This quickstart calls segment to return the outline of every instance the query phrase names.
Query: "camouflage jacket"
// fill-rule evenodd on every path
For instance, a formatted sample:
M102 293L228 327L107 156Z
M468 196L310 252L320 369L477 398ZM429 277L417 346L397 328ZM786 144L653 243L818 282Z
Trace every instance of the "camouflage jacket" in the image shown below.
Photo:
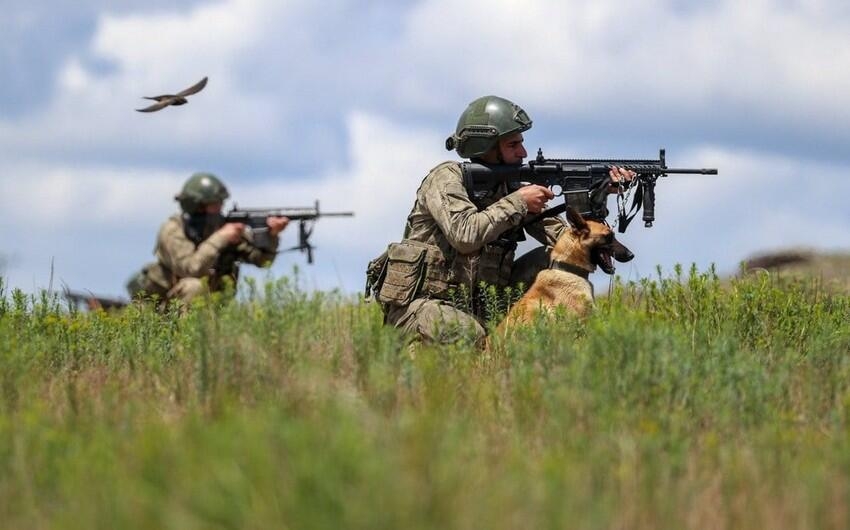
M238 263L245 262L260 266L270 265L275 257L279 239L272 236L270 249L260 249L250 244L250 235L246 235L247 240L235 245L230 245L226 239L216 232L197 244L187 234L183 217L179 214L174 214L160 228L154 252L158 261L157 266L147 268L147 274L150 279L164 288L169 288L184 277L209 278L212 288L216 288L218 279L223 276L230 276L235 280L238 274Z
M463 183L460 165L456 162L444 162L430 171L418 189L414 205L408 217L405 230L405 239L434 245L442 251L453 283L474 287L479 280L492 281L480 274L491 248L496 247L508 249L495 254L504 262L503 271L499 276L509 275L516 240L522 236L520 227L528 215L527 205L517 191L509 193L505 186L501 186L483 197L470 197ZM553 245L567 225L560 217L550 217L524 227L526 232L544 245Z

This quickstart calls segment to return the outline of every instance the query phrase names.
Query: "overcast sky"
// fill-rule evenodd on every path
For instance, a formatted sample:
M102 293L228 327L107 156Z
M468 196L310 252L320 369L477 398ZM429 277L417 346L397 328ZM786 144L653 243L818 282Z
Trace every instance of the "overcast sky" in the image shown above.
M673 176L658 183L655 227L635 223L620 238L638 257L617 272L631 280L683 263L730 273L750 254L789 245L831 250L850 249L850 3L838 0L663 1L491 0L356 1L256 0L111 2L90 0L66 4L34 0L6 0L0 19L0 242L0 270L9 286L31 291L53 284L121 297L126 279L151 259L157 228L178 207L172 198L193 171L210 171L222 177L241 206L303 206L319 199L324 210L355 210L356 218L320 220L315 230L316 263L310 267L301 253L280 254L270 273L278 277L299 266L304 288L362 290L366 262L400 236L417 187L430 168L456 156L442 147L462 111L476 97L494 93L519 103L535 122L525 135L527 150L560 157L651 158L666 146L669 166L718 167L720 176ZM185 105L146 115L133 111L147 103L139 97L180 90L208 75L208 86ZM296 244L295 227L284 232L282 247ZM600 271L596 285L608 285Z

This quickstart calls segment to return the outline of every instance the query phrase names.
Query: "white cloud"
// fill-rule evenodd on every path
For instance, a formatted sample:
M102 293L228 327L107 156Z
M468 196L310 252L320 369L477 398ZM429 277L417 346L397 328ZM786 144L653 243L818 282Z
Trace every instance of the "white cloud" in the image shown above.
M186 176L182 173L157 170L147 170L110 167L92 167L76 168L60 165L26 164L17 165L3 164L0 169L3 175L10 175L0 179L0 208L13 219L26 225L29 229L47 230L71 221L76 227L90 223L112 223L117 228L131 224L149 223L160 218Z
M250 145L245 135L272 140L285 136L279 127L281 110L271 94L243 92L235 70L240 56L284 9L282 4L257 0L230 0L179 12L139 15L104 15L100 17L90 50L91 57L114 65L114 71L106 75L97 75L86 70L81 57L71 55L61 68L56 95L43 110L27 117L26 121L0 122L0 137L7 148L35 154L52 154L64 159L80 157L92 159L123 153L130 157L177 155L184 151L196 153L205 147L237 153L239 145ZM150 104L140 97L177 92L207 75L212 79L204 91L190 100L190 111L169 109L150 115L137 114L132 110Z
M200 6L184 13L166 12L158 14L132 15L103 15L99 22L99 29L93 41L93 51L102 57L120 61L125 70L132 74L147 74L159 79L181 82L185 67L202 68L216 70L227 64L243 48L250 45L262 27L266 11L273 11L273 4L257 1L232 0Z
M109 76L87 72L80 57L68 57L54 101L24 123L0 123L0 141L13 149L65 151L71 146L95 159L103 151L134 154L202 157L205 148L212 158L248 156L285 163L300 154L315 156L343 139L333 135L346 115L354 109L398 111L427 120L430 114L455 116L469 100L484 93L499 93L519 101L539 122L543 116L596 119L593 129L573 133L604 137L606 128L622 127L616 117L649 118L648 130L689 131L715 121L715 127L791 135L796 131L850 140L850 16L840 2L721 1L694 7L667 0L634 2L538 0L520 3L509 0L427 0L408 7L338 1L323 7L301 1L225 0L182 11L101 16L88 54L117 67ZM210 85L186 107L143 116L131 111L145 102L138 97L182 88L209 74Z
M494 92L512 94L527 107L561 114L584 115L622 109L645 109L641 114L651 114L657 109L707 111L725 103L783 116L789 121L804 118L834 124L839 116L846 123L850 115L850 19L841 2L802 3L761 0L743 3L731 0L683 8L684 3L659 0L635 2L600 0L593 2L550 0L517 3L510 0L474 0L458 3L445 0L422 2L409 20L408 52L428 65L423 92L432 92L435 106L446 89L471 95Z
M59 85L64 89L76 93L81 93L90 85L91 79L88 73L77 59L74 58L68 61L68 62L60 73L59 80Z

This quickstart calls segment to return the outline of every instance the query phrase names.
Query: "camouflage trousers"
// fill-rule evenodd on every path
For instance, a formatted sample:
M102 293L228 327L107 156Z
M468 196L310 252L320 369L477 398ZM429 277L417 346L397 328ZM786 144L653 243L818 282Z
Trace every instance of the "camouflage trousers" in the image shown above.
M486 336L486 331L480 320L475 315L457 308L448 301L436 299L419 298L405 306L390 307L386 315L386 323L394 326L426 342L444 344L460 341L479 342ZM539 271L549 266L549 248L541 246L528 252L515 261L512 269L510 285L514 286L521 284L528 289Z
M131 278L127 284L127 290L131 299L158 300L157 307L161 310L165 310L170 300L177 299L181 301L185 308L196 298L210 293L207 282L197 278L189 277L180 279L170 288L164 287L147 277L146 271L142 270Z
M166 296L166 300L176 299L180 300L184 305L188 306L195 298L208 294L209 290L206 282L198 278L187 277L179 280L169 291Z

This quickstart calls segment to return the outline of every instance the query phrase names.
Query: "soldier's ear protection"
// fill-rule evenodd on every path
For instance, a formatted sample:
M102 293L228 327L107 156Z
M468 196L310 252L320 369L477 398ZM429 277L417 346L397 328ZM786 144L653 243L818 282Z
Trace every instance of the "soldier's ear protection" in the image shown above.
M445 144L447 150L453 150L461 147L470 138L479 138L490 139L498 137L498 131L495 127L482 125L466 125L460 132L450 136L446 140Z

